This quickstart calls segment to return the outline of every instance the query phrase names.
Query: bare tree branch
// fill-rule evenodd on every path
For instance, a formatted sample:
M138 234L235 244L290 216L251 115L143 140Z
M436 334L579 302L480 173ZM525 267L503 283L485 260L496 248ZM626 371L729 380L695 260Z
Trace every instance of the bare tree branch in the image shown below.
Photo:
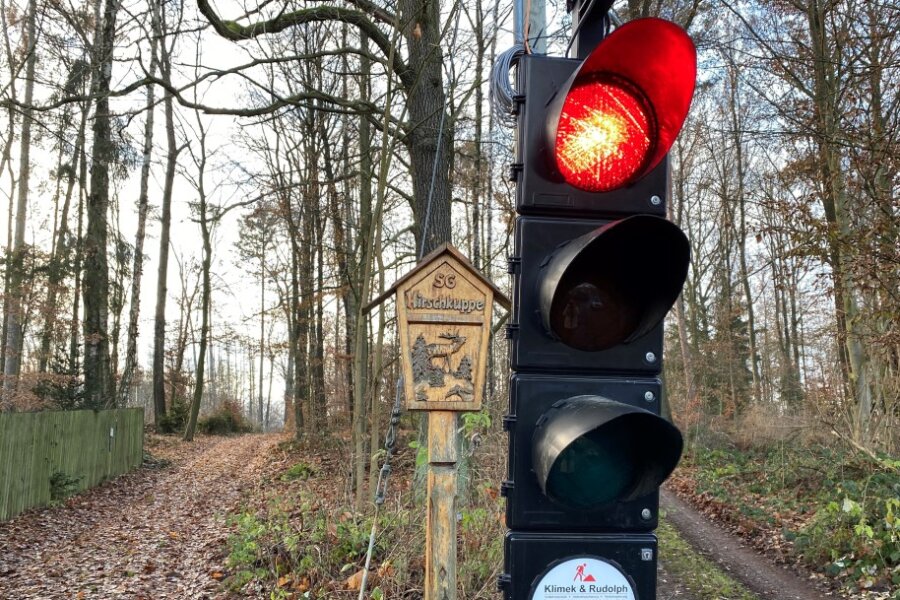
M386 57L391 57L393 70L397 73L406 88L414 84L413 73L399 56L391 51L392 41L369 18L365 12L333 6L322 6L283 13L274 18L245 25L235 21L221 20L207 0L196 0L200 11L219 35L233 41L249 40L267 34L280 32L292 27L309 23L332 21L343 22L354 26L367 35ZM362 7L373 8L366 0L356 0L356 4ZM387 17L387 12L380 16Z

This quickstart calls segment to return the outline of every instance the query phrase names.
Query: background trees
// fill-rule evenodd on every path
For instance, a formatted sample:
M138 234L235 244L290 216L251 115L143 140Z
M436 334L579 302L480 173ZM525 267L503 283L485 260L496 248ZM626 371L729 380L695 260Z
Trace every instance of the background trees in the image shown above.
M5 203L3 410L144 403L158 421L191 398L199 415L231 399L261 428L287 424L300 435L325 433L351 424L354 492L361 495L385 402L392 401L397 364L392 307L365 314L363 307L438 242L453 241L490 277L505 286L503 258L509 251L511 191L505 176L512 134L489 111L486 72L504 35L509 4L473 2L260 2L242 15L225 3L97 1L83 7L42 0L3 0L2 99L8 122L0 133L0 185ZM896 451L900 396L900 257L898 185L898 12L880 2L695 2L619 2L616 8L628 18L660 12L690 28L701 50L700 84L689 121L673 151L671 217L686 230L693 246L691 275L669 325L668 388L674 418L689 427L710 422L737 427L755 415L779 415L816 431L832 431L864 449ZM490 414L503 412L505 344L493 344ZM550 49L561 53L565 35L553 34Z

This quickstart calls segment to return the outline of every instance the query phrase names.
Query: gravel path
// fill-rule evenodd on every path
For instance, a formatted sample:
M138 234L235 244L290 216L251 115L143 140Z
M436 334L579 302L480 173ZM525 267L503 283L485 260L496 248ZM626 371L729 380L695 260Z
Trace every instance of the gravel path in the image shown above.
M258 484L266 464L272 460L268 450L282 438L277 435L248 435L225 438L201 438L191 444L171 444L172 465L162 470L141 469L69 500L64 507L32 511L0 525L0 596L3 600L36 599L196 599L217 597L219 587L215 565L222 563L221 552L228 534L222 515L240 501L242 491Z

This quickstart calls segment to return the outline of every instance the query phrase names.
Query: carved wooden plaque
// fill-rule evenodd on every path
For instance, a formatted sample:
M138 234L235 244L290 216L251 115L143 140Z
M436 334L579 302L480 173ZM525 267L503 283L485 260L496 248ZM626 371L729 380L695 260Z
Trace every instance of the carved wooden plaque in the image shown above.
M407 409L415 410L476 411L481 409L494 295L493 286L452 247L446 245L434 253L430 261L421 263L398 283L396 293Z

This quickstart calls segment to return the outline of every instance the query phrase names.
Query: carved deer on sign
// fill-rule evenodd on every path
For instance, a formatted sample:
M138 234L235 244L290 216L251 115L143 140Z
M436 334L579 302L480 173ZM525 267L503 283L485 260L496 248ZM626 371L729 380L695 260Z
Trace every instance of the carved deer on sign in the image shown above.
M439 334L439 338L450 340L449 343L433 343L426 346L426 350L429 360L437 358L443 360L439 368L445 373L451 372L450 356L458 351L463 345L467 338L460 335L458 330L455 332L447 332Z

